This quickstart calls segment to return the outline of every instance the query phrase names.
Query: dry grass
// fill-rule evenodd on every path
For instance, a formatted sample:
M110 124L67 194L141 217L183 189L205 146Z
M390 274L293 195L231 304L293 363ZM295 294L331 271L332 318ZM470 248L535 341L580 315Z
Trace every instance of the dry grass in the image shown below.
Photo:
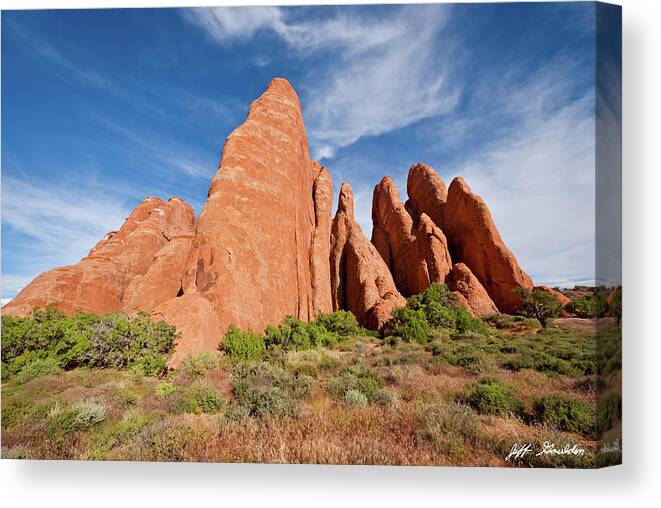
M221 357L198 372L176 372L166 380L147 377L128 371L80 369L18 385L4 382L2 392L2 455L13 458L294 463L494 466L591 466L589 459L574 462L561 457L514 462L504 460L513 443L538 442L551 439L580 444L591 453L598 445L588 437L556 432L525 418L487 416L459 403L459 395L484 375L453 364L415 344L401 344L396 347L383 345L376 339L365 338L342 345L342 351L306 351L274 355L268 362L273 368L259 387L267 395L277 394L270 404L291 404L296 410L294 416L249 416L241 411L241 402L234 389L234 365ZM488 375L505 385L530 411L533 399L561 392L593 405L596 398L595 390L580 383L584 376L525 369L513 371L500 367L510 353L502 344L532 344L535 336L498 330L494 338L477 345L492 362ZM327 384L352 364L361 364L383 379L388 397L382 405L375 403L365 407L350 406L327 391ZM102 404L106 410L106 420L88 427L53 437L47 434L48 412L56 403L65 407L83 400ZM228 403L219 414L190 414L181 409L186 388L197 381L213 386ZM583 341L593 340L585 331L562 330L542 338L536 346L549 351L570 347L579 350ZM174 393L157 396L156 385L164 382L173 383ZM311 384L309 391L299 393L290 380L305 379ZM617 438L616 429L607 434L610 440ZM614 372L608 383L620 375Z

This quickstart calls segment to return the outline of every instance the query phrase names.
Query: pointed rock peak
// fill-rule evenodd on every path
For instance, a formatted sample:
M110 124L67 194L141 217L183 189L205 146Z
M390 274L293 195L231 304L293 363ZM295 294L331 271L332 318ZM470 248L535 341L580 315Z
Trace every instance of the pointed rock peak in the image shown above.
M407 191L411 199L416 199L416 195L423 194L427 194L432 195L438 199L445 201L447 196L447 189L444 182L437 174L433 168L423 163L416 163L410 168L407 180Z
M416 221L420 214L424 212L430 217L432 221L440 227L442 226L442 210L447 198L447 190L443 181L436 173L432 167L421 163L417 163L410 168L407 180L407 191L409 198L406 204L407 208Z
M277 97L282 100L283 99L287 101L295 103L296 107L300 110L300 100L293 86L284 78L277 77L272 79L265 91L261 96L260 99L271 97Z
M422 213L419 218L418 231L421 232L428 232L432 231L436 227L437 227L431 219L426 213Z
M338 202L338 207L337 214L341 213L345 215L353 221L354 219L354 201L353 192L351 187L348 182L343 182L340 190Z
M459 190L466 193L472 194L472 191L469 185L465 181L462 177L458 176L453 179L450 185L448 192L450 192L452 189Z

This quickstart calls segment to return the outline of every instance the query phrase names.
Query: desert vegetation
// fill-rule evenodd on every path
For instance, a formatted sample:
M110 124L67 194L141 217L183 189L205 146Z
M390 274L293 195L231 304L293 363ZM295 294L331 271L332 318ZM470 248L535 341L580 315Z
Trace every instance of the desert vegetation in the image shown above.
M188 355L174 370L165 367L177 335L174 327L153 322L145 314L96 316L82 313L70 317L51 309L36 310L30 318L2 317L2 454L4 458L382 464L457 465L541 467L591 467L619 462L618 449L600 450L600 443L613 444L621 433L621 336L618 317L603 317L598 328L596 320L547 318L546 328L529 312L515 316L499 314L481 320L457 305L446 287L435 283L423 293L409 298L406 307L395 311L381 335L362 329L351 312L323 314L309 324L290 317L260 333L231 327L219 341L218 351ZM527 454L506 459L514 445L530 444L539 451L546 443L585 450L580 454ZM577 309L576 300L596 297L583 294L571 302Z

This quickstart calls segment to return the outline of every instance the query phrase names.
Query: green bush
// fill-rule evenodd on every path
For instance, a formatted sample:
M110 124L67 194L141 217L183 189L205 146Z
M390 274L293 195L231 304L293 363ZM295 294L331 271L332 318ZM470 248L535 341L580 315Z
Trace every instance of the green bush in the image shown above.
M592 409L587 404L580 400L565 394L554 394L540 398L534 401L533 406L537 420L561 430L587 435L591 435L594 430L594 417Z
M532 327L533 329L541 327L541 323L537 319L519 315L499 314L495 314L485 319L488 323L498 329L524 330Z
M186 389L186 403L185 408L186 412L198 414L203 413L211 414L221 412L225 406L226 401L218 391L212 386L206 383L196 382Z
M264 362L248 364L240 364L235 367L232 386L237 405L243 409L232 408L232 414L239 415L243 414L259 418L264 418L273 416L294 417L298 414L298 405L296 400L305 398L309 395L312 384L312 378L300 373L293 374L283 369Z
M56 359L51 357L43 359L37 359L30 362L23 366L19 373L14 377L16 384L22 384L37 378L47 376L58 374L61 370Z
M597 428L598 435L614 427L616 423L621 421L622 415L622 401L620 395L615 392L610 392L598 401L597 412L596 418Z
M173 384L169 382L162 382L157 384L155 388L155 393L158 398L165 398L169 396L175 392L175 388Z
M512 392L496 380L488 378L484 378L471 385L460 397L461 401L473 407L482 413L505 416L509 414L521 415L523 411L523 405Z
M383 336L388 336L395 335L401 337L404 342L416 342L420 344L426 344L429 331L429 327L423 310L415 310L405 307L394 310L392 317L386 324L383 331Z
M28 364L39 359L54 358L60 367L67 369L78 367L123 368L138 364L146 374L157 374L165 371L165 360L172 349L177 336L176 329L163 321L154 323L146 313L139 313L133 316L116 313L101 316L80 312L71 317L52 308L34 310L30 317L2 316L2 362L10 374L17 374Z
M251 331L242 331L231 324L220 345L220 349L226 353L233 359L241 359L245 360L258 358L262 356L266 349L265 342L263 337Z
M67 408L62 408L60 404L56 403L49 412L47 418L47 432L51 437L67 434L71 432L84 429L101 422L106 418L106 408L101 404L89 401L80 401Z
M522 301L517 311L518 314L531 318L537 319L545 328L549 319L560 316L562 311L562 307L557 298L551 293L541 290L531 290L523 287L519 287L514 290L520 295Z
M219 358L217 353L207 351L203 351L185 356L176 370L188 377L195 379L204 376L208 371L213 369L219 365Z
M366 396L361 392L355 389L349 389L346 393L344 397L345 402L350 405L355 406L368 406L368 400Z
M337 378L335 378L328 382L326 389L330 395L338 399L345 399L346 395L350 390L354 390L363 394L367 399L368 403L379 403L379 401L387 403L382 395L383 389L385 382L377 373L370 369L361 365L354 365L344 369Z
M360 327L354 314L348 311L341 310L328 314L319 314L312 323L322 327L329 332L337 335L341 337L347 337L359 335L364 333L364 329Z
M608 307L608 303L600 288L591 288L588 294L573 301L567 305L567 310L581 318L591 318L602 317L607 313Z

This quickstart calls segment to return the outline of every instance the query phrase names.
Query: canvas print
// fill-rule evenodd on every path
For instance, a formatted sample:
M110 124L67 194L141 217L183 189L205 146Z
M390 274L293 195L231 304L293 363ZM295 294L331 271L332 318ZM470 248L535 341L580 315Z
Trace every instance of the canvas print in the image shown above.
M601 3L531 3L2 11L2 459L34 459L591 468L620 464L622 459L621 100L621 8Z

